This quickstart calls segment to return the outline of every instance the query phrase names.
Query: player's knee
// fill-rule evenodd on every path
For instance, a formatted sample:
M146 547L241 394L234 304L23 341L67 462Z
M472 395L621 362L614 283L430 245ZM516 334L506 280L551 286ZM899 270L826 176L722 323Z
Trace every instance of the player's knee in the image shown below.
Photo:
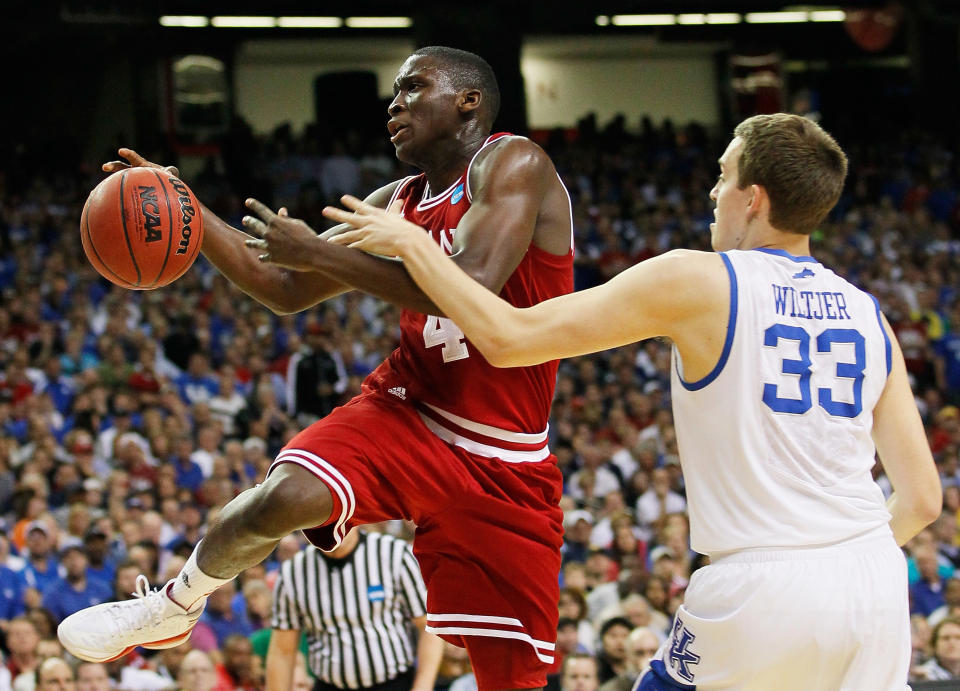
M314 526L324 522L329 516L332 509L332 501L329 489L321 480L308 471L294 464L282 464L276 468L256 490L256 496L250 511L246 512L250 528L260 533L275 536L283 536L295 530Z

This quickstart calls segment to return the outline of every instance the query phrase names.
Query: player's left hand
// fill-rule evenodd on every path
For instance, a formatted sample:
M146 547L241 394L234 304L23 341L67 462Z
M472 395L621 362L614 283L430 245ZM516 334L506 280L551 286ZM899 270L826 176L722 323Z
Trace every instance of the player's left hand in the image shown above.
M401 212L404 203L400 200L395 201L390 209L385 210L368 204L353 196L345 195L340 200L350 211L329 206L324 208L323 215L332 220L352 226L355 230L348 230L329 237L327 241L334 244L343 245L386 257L404 257L410 242L425 235L420 227L403 219Z
M245 229L260 238L244 240L246 247L264 251L258 258L261 262L269 263L295 271L316 271L315 267L310 263L313 255L322 246L320 238L315 231L302 220L289 217L285 209L280 209L280 213L275 213L267 206L255 199L246 199L245 205L258 217L247 215L242 220Z

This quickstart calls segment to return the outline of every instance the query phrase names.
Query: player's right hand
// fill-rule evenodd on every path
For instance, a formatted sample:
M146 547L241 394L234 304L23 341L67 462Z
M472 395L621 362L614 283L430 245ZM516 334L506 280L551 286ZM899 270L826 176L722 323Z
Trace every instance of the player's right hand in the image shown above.
M164 166L148 161L133 150L128 148L119 148L118 153L124 160L118 160L112 161L102 164L102 170L106 172L111 173L131 167L144 167L153 168L166 171L175 177L179 177L179 172L177 168L173 166Z

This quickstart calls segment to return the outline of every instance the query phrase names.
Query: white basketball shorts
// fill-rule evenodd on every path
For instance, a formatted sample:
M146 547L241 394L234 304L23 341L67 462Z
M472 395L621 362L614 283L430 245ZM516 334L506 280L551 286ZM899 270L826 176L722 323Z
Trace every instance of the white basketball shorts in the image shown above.
M743 691L905 691L911 650L906 560L887 529L854 540L827 547L793 549L778 551L743 551L724 556L694 572L670 634L638 686L642 688L734 689Z

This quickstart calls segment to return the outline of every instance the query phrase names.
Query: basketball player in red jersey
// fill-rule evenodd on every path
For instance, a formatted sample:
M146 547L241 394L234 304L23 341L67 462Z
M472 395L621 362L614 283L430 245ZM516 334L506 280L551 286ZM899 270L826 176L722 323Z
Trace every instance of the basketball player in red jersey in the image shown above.
M254 241L204 208L204 254L238 287L279 314L294 312L351 289L362 290L403 307L401 345L365 382L360 396L300 433L281 451L264 483L241 494L225 507L178 577L158 592L131 601L88 608L65 620L58 630L62 642L76 656L96 662L115 658L135 646L168 647L186 639L211 591L244 569L265 559L284 535L300 528L320 549L333 550L352 526L403 517L418 525L414 545L428 588L428 630L469 649L480 690L541 687L554 654L561 538L561 475L547 446L547 423L558 363L511 369L494 369L416 285L400 263L329 243L325 238L347 228L338 226L319 236L303 222L277 214L251 199L248 204L264 221L247 216L244 223L263 238ZM451 48L431 47L412 53L396 76L388 129L400 160L418 166L424 173L389 184L367 197L369 204L402 209L406 217L423 226L463 270L492 291L520 308L572 291L572 227L570 200L551 162L540 148L524 137L490 133L500 95L490 66L478 56ZM129 165L152 165L130 150L120 150L127 162L105 164L107 172ZM364 664L360 649L357 658L341 664Z

